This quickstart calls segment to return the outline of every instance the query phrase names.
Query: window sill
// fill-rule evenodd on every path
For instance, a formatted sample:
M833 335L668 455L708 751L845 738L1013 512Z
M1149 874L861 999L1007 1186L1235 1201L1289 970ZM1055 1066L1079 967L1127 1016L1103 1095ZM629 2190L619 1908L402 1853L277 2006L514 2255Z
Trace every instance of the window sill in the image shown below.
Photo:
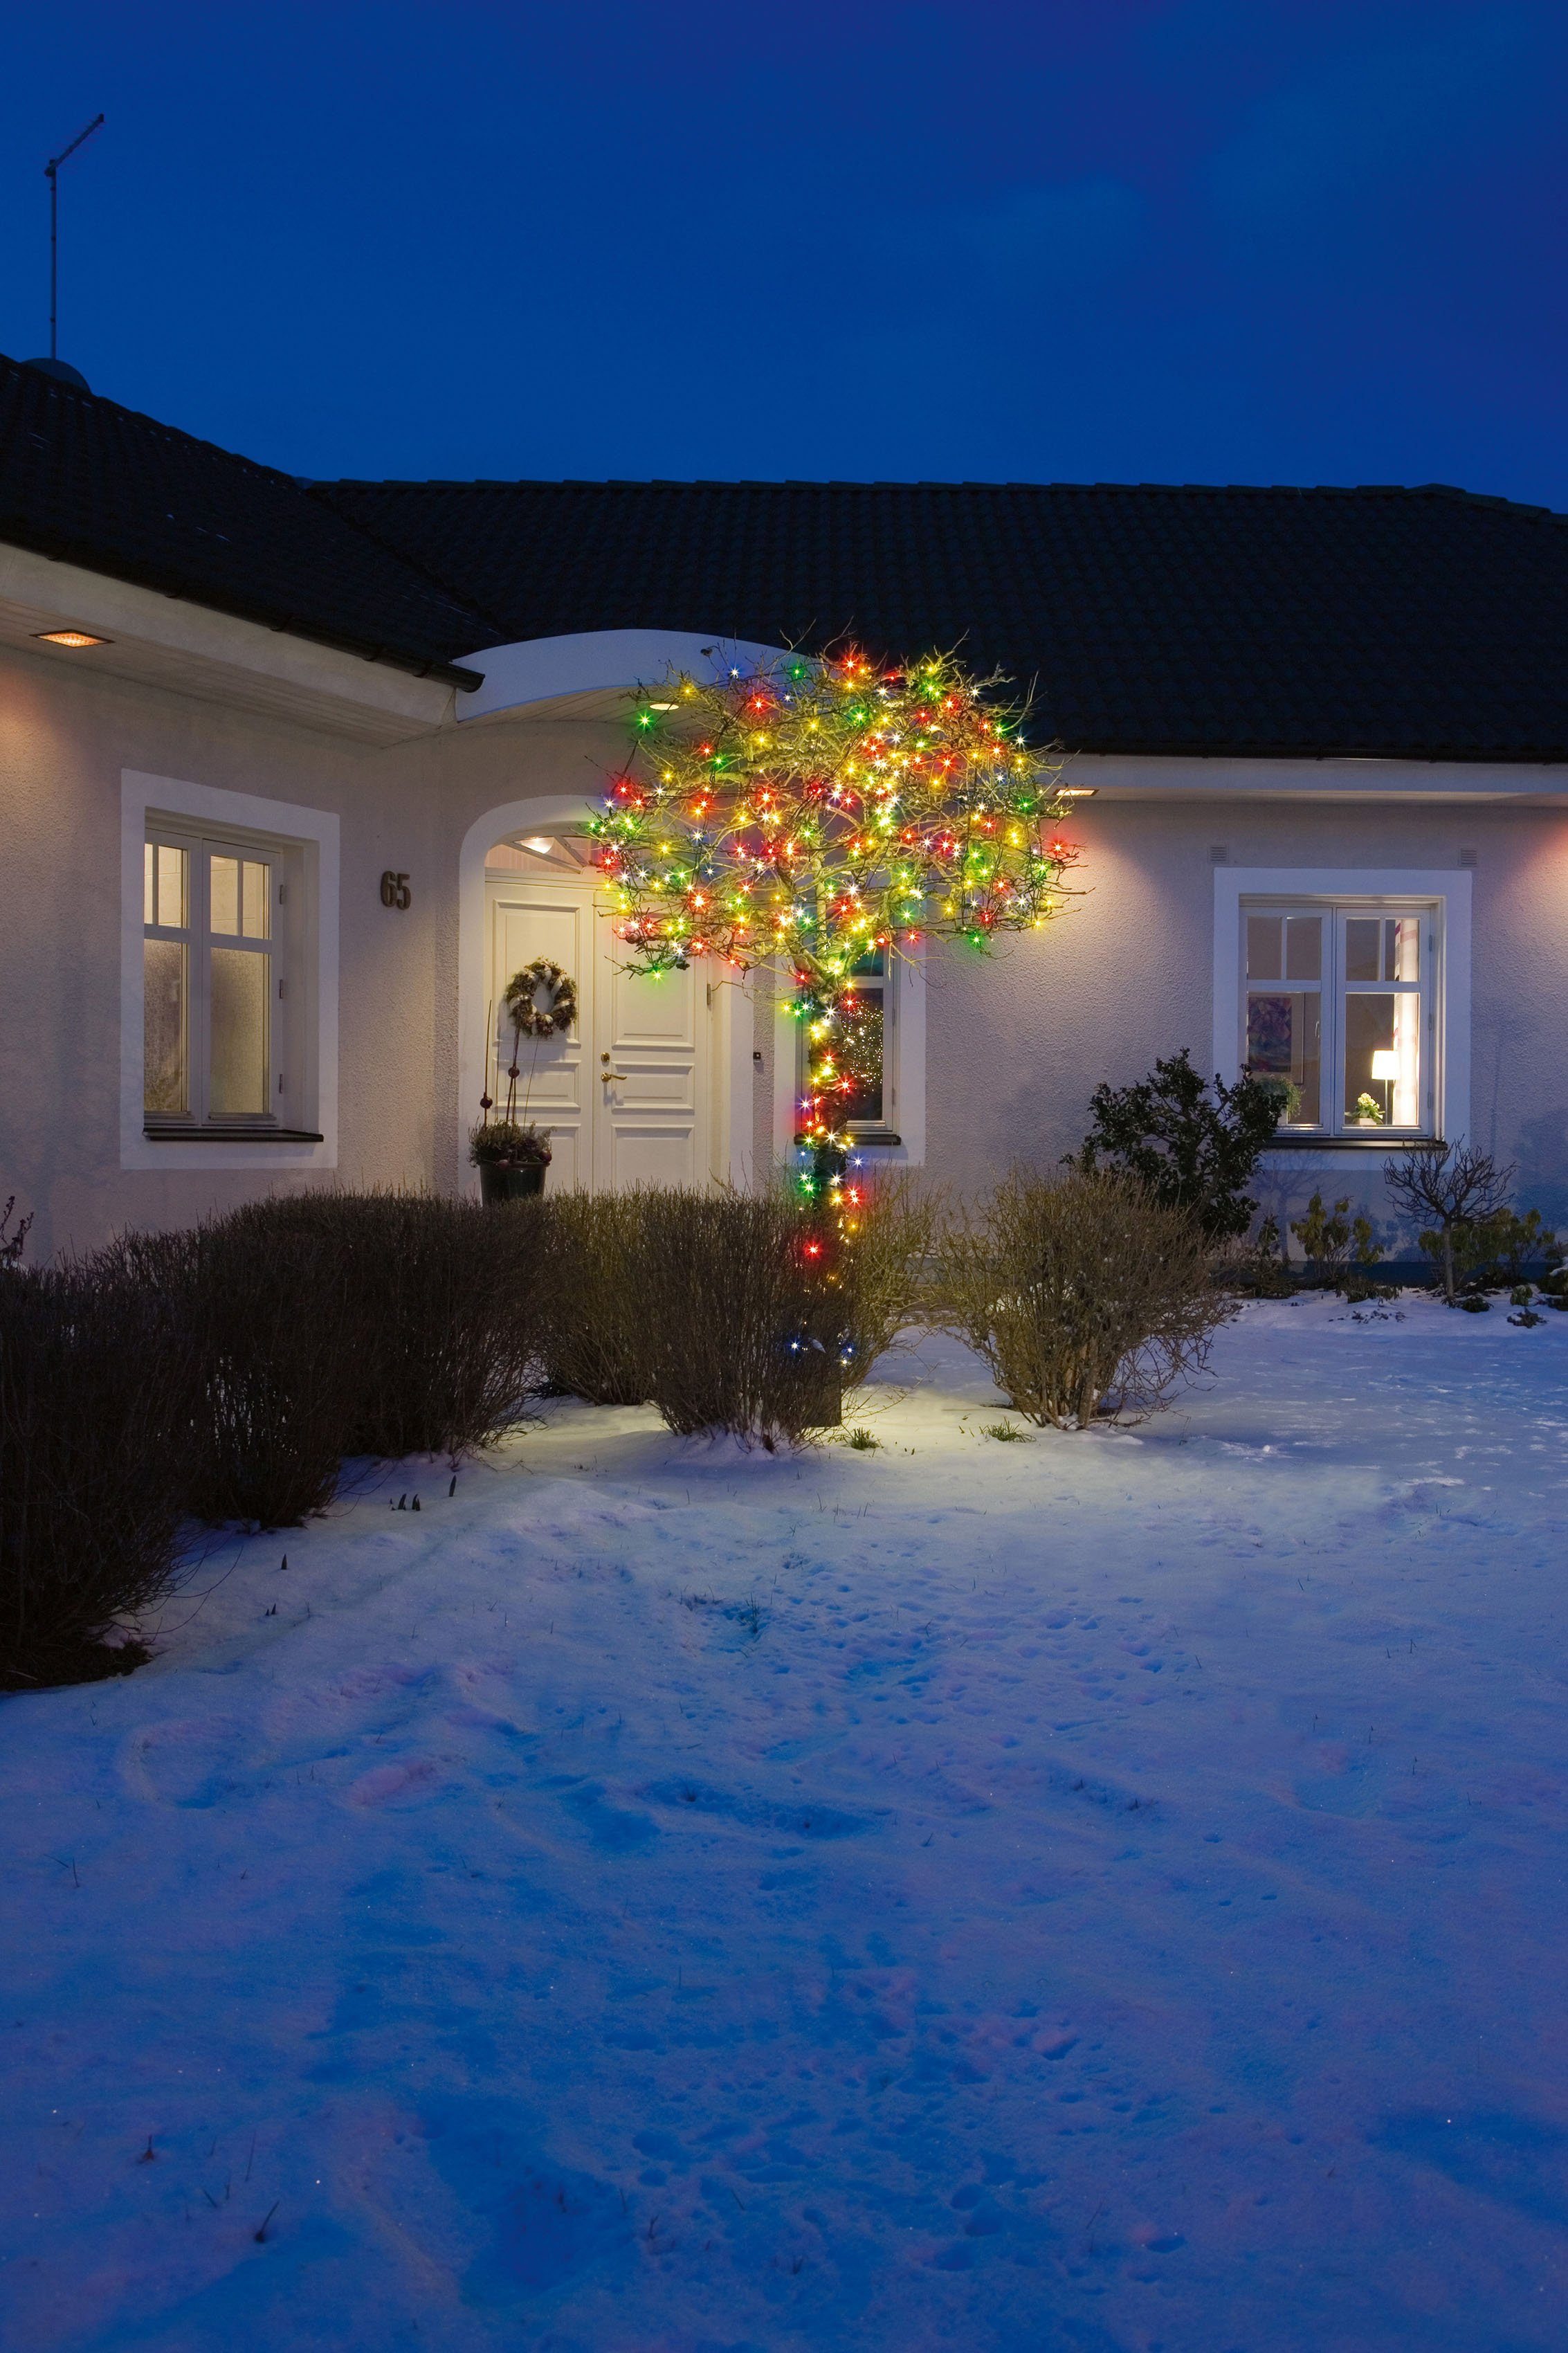
M1442 1148L1442 1139L1413 1131L1384 1131L1358 1136L1337 1136L1310 1133L1277 1134L1262 1147L1266 1150L1363 1153L1400 1149L1411 1144Z
M226 1144L304 1143L316 1144L325 1140L319 1132L278 1128L196 1126L184 1127L144 1125L143 1136L151 1142L178 1144L212 1142Z
M851 1148L892 1148L901 1146L903 1140L899 1133L889 1128L878 1128L860 1131L850 1131L849 1139Z

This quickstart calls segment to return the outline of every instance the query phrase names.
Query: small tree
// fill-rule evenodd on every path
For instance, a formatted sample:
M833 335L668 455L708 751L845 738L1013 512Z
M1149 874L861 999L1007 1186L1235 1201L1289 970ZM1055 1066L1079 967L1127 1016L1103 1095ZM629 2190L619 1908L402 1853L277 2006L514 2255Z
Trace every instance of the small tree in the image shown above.
M1420 1231L1420 1243L1439 1263L1447 1303L1455 1304L1457 1268L1465 1229L1495 1216L1506 1204L1515 1172L1512 1164L1500 1170L1491 1155L1474 1146L1432 1143L1413 1143L1384 1166L1384 1182L1400 1215L1419 1228L1430 1219L1431 1229Z
M1210 1088L1194 1067L1187 1048L1168 1060L1157 1060L1151 1078L1119 1090L1102 1082L1090 1100L1092 1124L1076 1165L1090 1173L1103 1165L1136 1179L1158 1203L1191 1211L1211 1242L1245 1235L1258 1204L1242 1191L1278 1126L1286 1100L1279 1084L1247 1075L1231 1086L1215 1077Z

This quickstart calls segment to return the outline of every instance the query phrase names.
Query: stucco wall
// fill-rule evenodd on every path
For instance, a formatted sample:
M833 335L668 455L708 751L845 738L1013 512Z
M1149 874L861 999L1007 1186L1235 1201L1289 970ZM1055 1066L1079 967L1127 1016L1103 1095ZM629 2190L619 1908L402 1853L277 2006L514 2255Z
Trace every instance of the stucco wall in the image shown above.
M928 1165L933 1176L966 1187L990 1180L1017 1157L1048 1164L1082 1139L1091 1089L1102 1079L1123 1084L1185 1045L1201 1069L1212 1063L1214 849L1223 849L1231 867L1460 870L1460 850L1474 852L1470 1135L1520 1165L1521 1195L1568 1223L1568 1071L1559 1044L1568 997L1568 815L1553 809L1436 801L1415 806L1323 802L1313 806L1238 798L1173 803L1100 798L1081 805L1062 831L1082 846L1081 900L1044 931L1005 943L986 957L944 944L928 958ZM1382 1153L1292 1153L1271 1159L1264 1188L1294 1215L1317 1183L1382 1207Z
M140 1172L119 1166L121 771L129 767L333 812L342 821L339 1180L454 1182L471 1104L458 1100L458 856L468 830L509 803L590 797L622 749L616 723L540 714L447 726L386 749L23 654L0 653L0 1188L37 1212L37 1250L92 1244L123 1225L166 1225L310 1176L211 1170ZM1463 773L1429 771L1403 780L1407 797L1391 803L1248 798L1234 773L1224 798L1100 798L1080 805L1066 829L1082 843L1081 898L1062 920L980 958L963 947L937 946L928 961L928 1166L934 1176L969 1189L1023 1157L1049 1164L1079 1141L1093 1085L1130 1080L1184 1043L1205 1067L1211 1058L1215 846L1232 866L1459 869L1461 849L1475 853L1471 1134L1521 1165L1522 1191L1568 1225L1568 1085L1559 1045L1568 978L1568 814L1556 808L1408 798L1410 786L1452 794ZM1343 1154L1272 1164L1288 1210L1317 1182L1378 1199L1381 1160ZM771 1130L774 1018L766 986L758 990L752 1131L762 1156ZM410 873L414 904L402 914L381 906L377 882L385 866Z

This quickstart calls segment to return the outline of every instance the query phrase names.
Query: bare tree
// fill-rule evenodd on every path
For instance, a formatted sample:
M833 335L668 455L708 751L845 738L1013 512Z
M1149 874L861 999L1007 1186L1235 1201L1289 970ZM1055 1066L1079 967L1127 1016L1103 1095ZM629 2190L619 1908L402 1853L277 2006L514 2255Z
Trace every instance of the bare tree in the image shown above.
M1458 1229L1491 1217L1508 1202L1516 1171L1512 1164L1500 1169L1490 1154L1462 1144L1417 1143L1405 1146L1399 1157L1384 1164L1384 1182L1398 1211L1418 1227L1427 1220L1440 1243L1445 1298L1451 1306L1456 1299L1456 1237Z

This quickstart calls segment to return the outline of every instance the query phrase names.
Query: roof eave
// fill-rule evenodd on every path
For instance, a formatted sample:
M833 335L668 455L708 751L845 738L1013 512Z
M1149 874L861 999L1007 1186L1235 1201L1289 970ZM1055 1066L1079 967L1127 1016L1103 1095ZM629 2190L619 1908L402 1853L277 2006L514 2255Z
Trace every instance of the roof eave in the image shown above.
M12 518L0 519L0 541L215 611L447 686L465 693L476 691L483 683L482 675L461 665L416 650L322 628L290 616L279 618L276 611L258 602L197 586L172 567L142 563L67 534L21 526Z

